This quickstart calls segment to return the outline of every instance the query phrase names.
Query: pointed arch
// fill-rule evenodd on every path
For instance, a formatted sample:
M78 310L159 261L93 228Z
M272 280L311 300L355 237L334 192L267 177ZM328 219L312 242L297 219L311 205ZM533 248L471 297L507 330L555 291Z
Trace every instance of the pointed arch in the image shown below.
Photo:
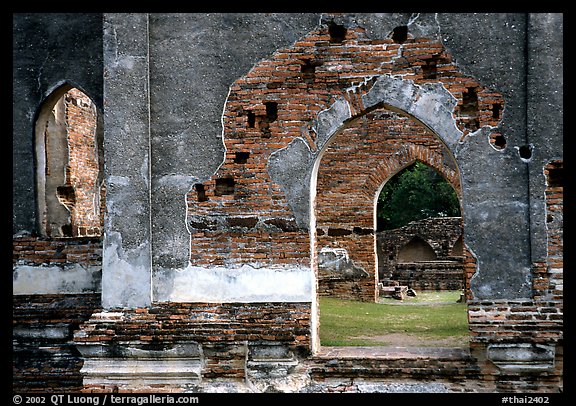
M428 119L419 107L410 107L411 111L418 113L419 118L381 101L361 110L356 109L353 118L348 108L349 115L346 119L347 110L337 102L319 118L318 149L311 176L310 201L311 266L317 279L317 296L324 296L329 291L333 292L352 291L357 300L370 300L371 294L377 301L378 261L376 235L376 211L378 196L388 180L417 161L421 162L434 169L445 178L455 190L462 206L461 178L453 151L461 134L457 128L451 115L444 117L452 122L453 127L444 123L438 127L435 119ZM350 262L366 271L368 278L339 282L318 268L318 251L328 247L335 249L346 249ZM396 142L391 135L387 141L374 141L366 148L377 155L379 150L386 150L386 154L375 160L354 166L354 158L362 144L360 137L354 139L360 122L376 123L380 120L384 123L380 127L380 131L387 131L386 127L391 121L397 120ZM337 213L334 209L323 205L323 200L330 193L334 194L343 183L336 171L324 173L338 161L344 162L343 171L355 171L354 186L350 185L350 194L341 199L350 210L341 217L347 220L336 230L336 220L326 222L326 213ZM420 261L434 261L438 257L428 243L427 250L419 249L426 254ZM343 156L337 157L333 152L345 138L351 143L343 149ZM409 137L402 139L403 130L415 137L423 136L427 141L410 142ZM318 336L312 340L314 352L320 348ZM334 189L327 193L320 190L330 184ZM440 108L428 108L436 115ZM362 205L355 205L349 201L363 201ZM435 99L421 94L419 99ZM434 126L443 134L443 138L434 130ZM375 123L368 132L379 128ZM413 90L423 91L418 85ZM340 125L335 122L341 120Z
M37 111L34 130L36 189L38 212L37 225L41 236L54 238L92 236L100 236L102 232L105 192L103 178L103 142L102 119L92 99L81 90L68 82L64 82L54 89L45 99Z

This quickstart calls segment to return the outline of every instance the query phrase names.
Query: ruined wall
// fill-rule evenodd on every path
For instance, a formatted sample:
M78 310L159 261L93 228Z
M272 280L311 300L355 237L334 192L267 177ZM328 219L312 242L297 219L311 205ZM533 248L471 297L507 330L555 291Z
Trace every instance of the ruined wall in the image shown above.
M102 63L102 14L66 14L34 13L36 14L13 14L13 160L13 209L12 213L13 241L13 387L15 391L60 392L80 391L84 385L80 369L84 363L72 341L72 334L100 305L100 289L102 254L102 242L99 237L60 239L45 237L38 206L36 173L38 162L35 156L35 123L45 105L56 102L51 97L62 89L76 86L89 96L94 109L102 111L103 68ZM62 158L68 161L68 150ZM98 227L102 220L93 220ZM90 117L89 127L94 123Z
M79 88L93 100L97 109L102 111L103 64L102 49L102 15L97 13L67 14L49 13L13 14L13 129L14 133L13 140L13 233L35 231L38 216L34 184L34 154L34 122L40 106L54 90L66 83Z
M65 96L66 119L69 150L68 164L66 169L67 184L73 188L73 200L71 204L73 236L100 236L103 227L100 209L106 203L100 201L102 196L100 188L102 179L101 171L104 167L99 161L97 139L97 113L94 105L90 98L77 89L71 89Z
M462 244L462 219L458 217L446 217L444 218L433 218L412 222L405 226L398 229L379 232L377 236L378 269L380 282L387 286L397 282L401 285L408 286L416 290L463 290L465 286L464 261L464 248ZM416 247L413 251L409 250L412 246ZM423 255L418 251L424 251Z
M562 266L558 190L550 190L548 207L544 199L547 186L544 166L562 161L562 15L507 14L184 14L14 15L14 190L13 231L16 239L37 233L33 157L34 112L45 98L65 81L83 90L104 114L104 143L107 208L102 256L102 305L74 336L83 358L82 372L87 390L132 390L164 382L175 391L192 389L182 381L165 382L167 376L201 377L194 389L211 387L219 376L267 381L275 388L296 391L310 387L305 379L422 378L421 366L456 365L439 380L474 381L476 390L558 390L562 385ZM322 154L355 119L381 113L422 123L452 153L459 173L464 224L465 262L471 335L470 354L448 359L404 360L402 374L380 367L382 360L318 361L307 354L318 350L317 277L316 237L318 196ZM373 192L416 155L408 155L368 181ZM172 333L172 320L184 334L177 343L160 344ZM40 272L54 270L34 263L27 270L36 282ZM112 359L122 376L104 381ZM281 365L284 376L274 378L272 370ZM147 368L147 374L138 376L136 365ZM549 127L537 118L545 111ZM159 358L168 362L151 365L149 360ZM56 294L77 294L61 288ZM15 267L20 282L23 268ZM251 390L267 390L255 383ZM23 290L29 283L14 284ZM360 372L354 362L365 365Z
M369 93L378 75L395 75L411 83L442 82L456 99L452 121L462 132L459 141L478 128L498 125L504 105L500 95L481 86L478 82L459 73L438 41L430 39L389 38L376 41L366 38L364 28L350 24L346 26L330 21L325 29L315 31L296 42L293 47L276 51L272 59L261 62L231 87L223 117L226 156L217 173L207 182L196 184L188 197L188 224L191 231L192 266L223 265L235 269L247 264L255 268L278 266L307 267L310 258L308 229L311 215L305 184L314 176L311 168L319 157L315 211L316 231L331 235L329 228L353 231L356 226L364 231L348 249L351 262L358 262L360 280L336 280L330 275L330 291L341 290L340 296L374 301L376 297L376 263L374 245L374 202L376 193L387 179L416 159L429 163L445 174L458 190L460 181L456 162L450 162L452 152L442 144L442 140L414 120L391 112L365 112L366 104L362 97ZM346 124L346 129L333 135L314 116L341 101L346 103L351 117L362 117ZM320 251L324 247L338 248L338 243L320 236L315 243ZM341 190L324 184L325 179L342 184ZM345 288L336 288L334 284L345 284ZM320 273L321 286L325 276Z
M318 170L316 202L316 225L318 265L319 294L369 301L376 301L378 294L375 288L379 280L378 275L375 223L375 202L384 182L411 163L417 160L428 164L440 171L446 177L456 190L460 190L460 181L457 167L447 148L431 131L414 120L384 109L371 112L349 124L344 130L337 134L326 148ZM343 250L350 266L336 268L323 259L330 250Z

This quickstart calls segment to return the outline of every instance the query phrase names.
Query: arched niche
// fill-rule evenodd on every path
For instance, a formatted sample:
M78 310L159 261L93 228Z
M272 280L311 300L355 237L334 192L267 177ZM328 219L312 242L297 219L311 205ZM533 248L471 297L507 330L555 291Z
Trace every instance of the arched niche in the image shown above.
M68 83L64 83L51 92L38 109L34 132L35 142L36 188L38 211L37 223L39 235L50 238L89 237L102 235L105 200L105 193L103 179L103 145L102 119L90 97L76 87Z

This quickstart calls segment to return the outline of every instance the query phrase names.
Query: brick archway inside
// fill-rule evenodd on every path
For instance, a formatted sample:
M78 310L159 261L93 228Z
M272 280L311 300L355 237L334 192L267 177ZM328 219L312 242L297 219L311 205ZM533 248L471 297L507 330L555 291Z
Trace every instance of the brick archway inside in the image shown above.
M73 237L100 237L102 233L105 205L105 186L103 180L103 145L102 118L91 99L85 93L69 84L65 83L52 92L39 109L35 127L36 179L39 218L38 223L40 232L43 236L52 238Z
M313 203L314 239L313 263L318 280L318 295L373 302L378 299L377 285L378 281L376 245L376 202L383 185L396 174L416 161L423 162L443 175L461 197L460 179L457 165L449 150L432 130L408 116L382 108L367 113L356 119L332 137L319 160L316 184L316 197Z

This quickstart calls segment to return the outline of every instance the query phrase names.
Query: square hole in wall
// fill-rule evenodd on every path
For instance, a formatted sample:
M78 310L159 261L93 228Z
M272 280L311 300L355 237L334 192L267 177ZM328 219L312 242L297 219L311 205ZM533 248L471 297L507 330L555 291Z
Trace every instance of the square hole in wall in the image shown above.
M217 180L216 178L215 189L215 195L217 196L228 195L232 195L234 194L235 186L235 182L233 178L218 178Z
M203 202L208 201L208 196L207 198L206 192L205 185L201 184L196 184L195 187L195 189L197 193L197 198L198 202Z
M248 152L236 152L235 154L234 163L241 164L246 164L250 156L250 153Z

